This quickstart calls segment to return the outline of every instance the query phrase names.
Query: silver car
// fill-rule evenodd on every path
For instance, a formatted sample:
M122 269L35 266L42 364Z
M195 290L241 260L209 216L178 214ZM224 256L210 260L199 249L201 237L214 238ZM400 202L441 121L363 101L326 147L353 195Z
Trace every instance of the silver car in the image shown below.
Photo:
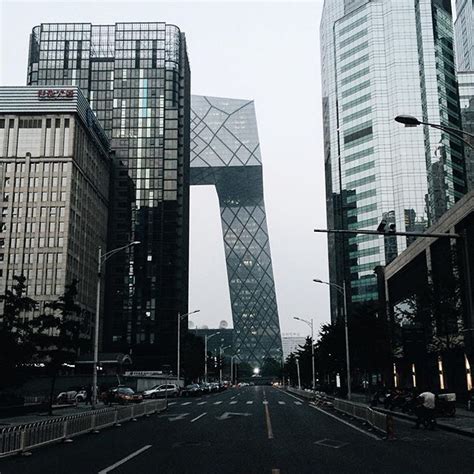
M175 384L160 384L162 385L157 385L149 389L143 391L143 398L154 398L177 397L179 394L179 387Z

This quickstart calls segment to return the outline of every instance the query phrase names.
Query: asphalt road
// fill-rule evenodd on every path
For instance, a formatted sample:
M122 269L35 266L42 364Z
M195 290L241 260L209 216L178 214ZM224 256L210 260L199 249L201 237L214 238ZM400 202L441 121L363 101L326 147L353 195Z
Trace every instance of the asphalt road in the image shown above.
M0 474L31 474L118 473L242 474L265 473L270 474L299 473L430 473L474 474L474 439L441 431L413 430L408 423L400 422L396 423L397 441L383 441L373 434L347 424L276 388L268 387L247 387L196 398L182 398L171 400L168 412L105 430L98 434L90 434L75 438L73 443L53 445L34 451L31 457L17 457L0 461Z

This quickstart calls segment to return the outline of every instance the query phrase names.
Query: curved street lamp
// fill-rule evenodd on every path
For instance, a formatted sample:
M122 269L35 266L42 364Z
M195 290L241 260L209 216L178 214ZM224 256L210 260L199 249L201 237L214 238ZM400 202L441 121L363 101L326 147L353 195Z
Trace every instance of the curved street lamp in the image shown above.
M348 324L347 305L346 290L345 279L343 282L343 287L335 283L328 282L318 279L313 279L313 282L323 284L334 287L338 291L343 295L344 303L344 320L345 338L346 360L347 382L347 396L348 400L351 400L351 383L350 360L349 340L348 333Z
M205 353L204 363L205 372L204 370L205 375L204 377L206 384L208 381L208 357L207 350L208 340L212 339L211 338L216 336L220 334L220 331L217 332L208 336L206 333L205 338Z
M102 247L98 246L98 259L97 282L96 309L95 316L94 339L94 354L93 369L92 392L92 399L91 404L93 409L95 409L97 402L97 368L99 361L98 351L99 345L99 335L100 313L101 280L102 276L102 266L112 256L128 248L141 243L140 241L133 241L123 246L102 254Z
M474 149L474 145L469 141L464 138L464 134L474 139L474 134L464 131L464 130L451 127L440 124L436 124L428 122L423 122L419 120L415 117L410 115L398 115L393 119L397 122L402 124L406 127L415 127L421 125L426 125L439 130L444 131L451 134L455 136L472 149Z
M312 320L306 320L302 318L297 317L293 317L293 319L306 323L310 328L311 330L311 342L312 364L312 389L314 392L315 388L315 362L314 345L313 324L313 318L310 319Z
M178 320L177 329L177 381L178 387L180 384L180 346L181 340L180 342L181 336L180 337L181 325L181 320L190 315L193 314L200 312L200 310L199 309L181 315L178 311L178 315L177 322Z

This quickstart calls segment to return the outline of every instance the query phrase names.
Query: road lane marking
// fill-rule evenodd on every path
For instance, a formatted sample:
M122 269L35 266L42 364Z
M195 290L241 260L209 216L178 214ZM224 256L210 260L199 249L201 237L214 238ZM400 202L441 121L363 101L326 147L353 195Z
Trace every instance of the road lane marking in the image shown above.
M247 405L253 404L253 401L247 401L246 404L249 404Z
M203 401L205 402L201 402L196 405L203 405L207 403L207 401Z
M222 401L218 401L214 402L214 405L218 405L222 403Z
M196 421L201 418L207 414L205 411L204 413L203 413L197 417L191 420L191 424L192 423Z
M268 405L267 403L265 406L265 409L266 421L267 429L268 439L273 439L274 437L273 433Z
M263 403L264 405L268 405L268 401L266 400L264 400Z
M342 423L378 441L382 440L381 439L381 438L358 427L332 414L323 410L320 408L310 403L309 406L328 416L329 416Z
M231 399L232 400L236 398L236 396L232 396Z
M381 439L381 438L358 427L328 412L323 410L316 406L311 403L307 404L309 406L328 416L329 416L342 423L378 441L382 440ZM298 397L294 396L294 395L282 390L282 394L283 393L297 400L301 403L302 403Z
M232 405L237 403L237 401L231 401L230 404Z
M293 402L296 404L294 405L298 405L301 406L302 404L302 402L297 401Z
M151 445L147 445L142 448L132 453L128 456L124 458L112 465L108 467L103 470L99 471L99 474L106 474L111 471L130 460L131 459L137 456L151 447Z
M172 406L176 404L178 402L172 402L168 403L168 406Z
M186 403L182 403L181 406L184 406L189 405L193 402L184 402Z
M185 418L185 417L189 415L189 413L184 413L180 414L175 415L177 416L172 415L171 418L169 414L168 416L168 420L171 422L181 420Z
M283 401L279 401L277 402L281 405L285 405L287 403Z

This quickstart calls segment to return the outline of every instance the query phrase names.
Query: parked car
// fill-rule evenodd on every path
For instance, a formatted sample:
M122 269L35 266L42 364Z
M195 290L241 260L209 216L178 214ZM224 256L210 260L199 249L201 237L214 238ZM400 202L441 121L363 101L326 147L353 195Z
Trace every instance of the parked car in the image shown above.
M201 387L197 384L192 384L185 386L181 391L181 395L187 397L192 396L196 396L202 393L202 391Z
M199 384L201 388L202 393L211 393L212 391L212 383L208 383L204 382L204 383Z
M138 403L143 401L143 395L137 393L129 387L119 386L120 387L115 387L108 390L102 394L102 398L105 402L110 404L115 402L121 404L134 403Z
M179 395L180 391L179 387L175 384L161 384L153 387L144 391L143 392L143 398L155 398L176 397Z
M58 403L62 404L69 403L76 403L83 402L87 399L87 394L85 390L79 389L72 389L59 393L56 399Z

